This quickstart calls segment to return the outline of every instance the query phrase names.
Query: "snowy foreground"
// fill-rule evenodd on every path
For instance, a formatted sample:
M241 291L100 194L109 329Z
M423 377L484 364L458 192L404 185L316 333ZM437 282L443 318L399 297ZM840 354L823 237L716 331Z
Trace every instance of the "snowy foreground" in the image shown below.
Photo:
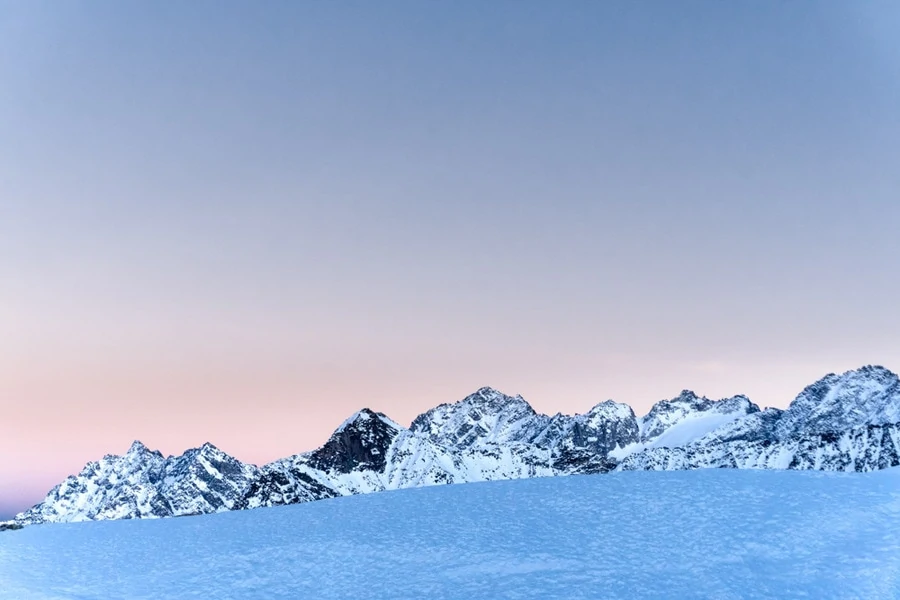
M632 472L439 486L332 499L297 505L183 518L38 525L0 534L0 599L212 598L628 598L900 598L900 469L863 474L712 469L680 472Z

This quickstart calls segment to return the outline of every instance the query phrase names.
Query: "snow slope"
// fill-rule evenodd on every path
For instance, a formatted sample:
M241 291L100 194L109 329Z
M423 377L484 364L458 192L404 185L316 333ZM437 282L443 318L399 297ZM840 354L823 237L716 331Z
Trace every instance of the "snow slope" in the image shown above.
M620 473L430 487L330 499L312 503L196 517L42 525L0 533L0 600L220 598L263 599L400 598L864 598L870 600L900 598L900 470L861 474L714 469L697 471Z

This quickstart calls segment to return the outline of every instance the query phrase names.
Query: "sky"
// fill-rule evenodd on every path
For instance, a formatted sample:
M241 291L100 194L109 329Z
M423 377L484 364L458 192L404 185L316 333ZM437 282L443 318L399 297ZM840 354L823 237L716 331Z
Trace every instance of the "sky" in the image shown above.
M631 404L638 414L687 388L714 399L744 393L761 406L785 407L805 386L824 375L874 363L900 370L900 110L900 4L893 2L482 2L59 2L0 1L0 518L27 507L87 461L124 452L135 438L170 455L209 441L245 461L260 463L319 446L346 416L366 406L404 423L438 403L458 400L485 384L524 397L539 411L577 413L609 398Z

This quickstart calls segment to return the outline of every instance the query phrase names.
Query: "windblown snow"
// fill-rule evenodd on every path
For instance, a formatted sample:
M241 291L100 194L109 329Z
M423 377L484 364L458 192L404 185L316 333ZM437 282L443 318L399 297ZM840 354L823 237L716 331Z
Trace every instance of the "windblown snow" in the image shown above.
M875 600L900 598L900 473L896 468L872 473L838 473L710 469L664 473L633 472L430 487L249 511L235 511L186 519L161 519L43 525L0 533L0 599L152 600L174 598L315 599L630 598L856 598Z

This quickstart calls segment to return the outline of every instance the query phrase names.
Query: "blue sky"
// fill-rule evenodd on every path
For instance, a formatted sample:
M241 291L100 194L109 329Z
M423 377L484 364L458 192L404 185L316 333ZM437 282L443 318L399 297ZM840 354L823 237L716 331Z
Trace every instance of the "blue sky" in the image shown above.
M7 418L0 436L0 488L31 499L90 458L125 450L134 437L172 453L208 440L246 460L262 461L315 446L347 415L366 404L402 420L488 384L527 397L539 411L578 412L608 398L631 403L640 412L687 387L713 397L744 393L762 405L786 405L801 388L823 374L873 363L900 368L897 264L900 257L900 7L896 3L666 2L244 3L0 2L0 362L0 402Z

